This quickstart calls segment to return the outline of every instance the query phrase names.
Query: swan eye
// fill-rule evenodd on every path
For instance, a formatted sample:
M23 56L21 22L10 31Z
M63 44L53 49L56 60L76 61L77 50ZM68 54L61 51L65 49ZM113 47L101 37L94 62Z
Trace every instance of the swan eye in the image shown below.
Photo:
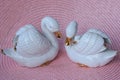
M51 31L53 28L54 27L50 26L47 28Z
M54 28L51 26L49 26L49 28Z

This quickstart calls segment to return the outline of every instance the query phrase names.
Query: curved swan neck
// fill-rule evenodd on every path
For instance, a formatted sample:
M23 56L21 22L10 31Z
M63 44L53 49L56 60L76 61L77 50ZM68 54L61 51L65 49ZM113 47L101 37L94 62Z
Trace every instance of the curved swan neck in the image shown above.
M55 37L55 36L52 32L48 30L46 23L43 21L42 20L41 27L41 28L45 37L50 41L53 46L58 47L58 43L56 38Z

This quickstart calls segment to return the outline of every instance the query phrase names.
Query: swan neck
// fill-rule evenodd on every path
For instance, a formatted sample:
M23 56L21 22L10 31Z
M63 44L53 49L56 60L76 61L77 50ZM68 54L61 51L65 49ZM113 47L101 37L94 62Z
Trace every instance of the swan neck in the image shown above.
M52 34L54 33L50 31L50 29L49 31L45 22L42 22L41 24L41 28L45 37L50 41L53 46L58 47L58 44L57 39L56 39L54 34Z

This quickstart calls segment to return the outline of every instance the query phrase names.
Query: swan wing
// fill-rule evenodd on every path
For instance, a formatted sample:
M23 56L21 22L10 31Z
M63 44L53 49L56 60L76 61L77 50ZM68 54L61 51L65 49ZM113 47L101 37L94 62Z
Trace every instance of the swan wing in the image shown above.
M24 32L20 34L19 35L17 38L18 39L13 40L17 42L16 48L18 53L24 56L29 56L29 57L41 55L47 52L47 50L48 52L51 46L51 44L47 38L41 34L38 30L34 28L31 28L29 29Z
M108 35L100 30L96 29L89 29L88 32L90 32L100 35L102 37L104 37L102 38L106 41L104 42L111 44L111 41Z
M28 24L22 27L16 32L15 37L14 36L12 43L13 41L14 46L15 46L18 40L18 37L25 32L30 29L38 30L36 28L30 24Z
M87 54L85 55L91 54L95 54L106 49L106 47L104 45L104 41L102 37L97 34L86 32L81 38L79 42L79 43L74 46L75 50L81 54L85 54L83 55Z

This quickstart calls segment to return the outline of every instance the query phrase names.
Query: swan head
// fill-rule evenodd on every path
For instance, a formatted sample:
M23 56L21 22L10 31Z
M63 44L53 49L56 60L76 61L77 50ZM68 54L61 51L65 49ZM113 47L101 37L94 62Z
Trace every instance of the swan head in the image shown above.
M43 25L47 27L47 28L49 31L54 33L56 37L60 38L61 37L61 33L59 31L59 27L58 22L53 18L48 16L44 18L43 17L41 24L43 24L40 26L44 26Z
M75 21L73 21L69 23L66 29L66 38L65 42L66 46L68 46L72 44L73 43L75 42L73 40L77 32L77 22Z

